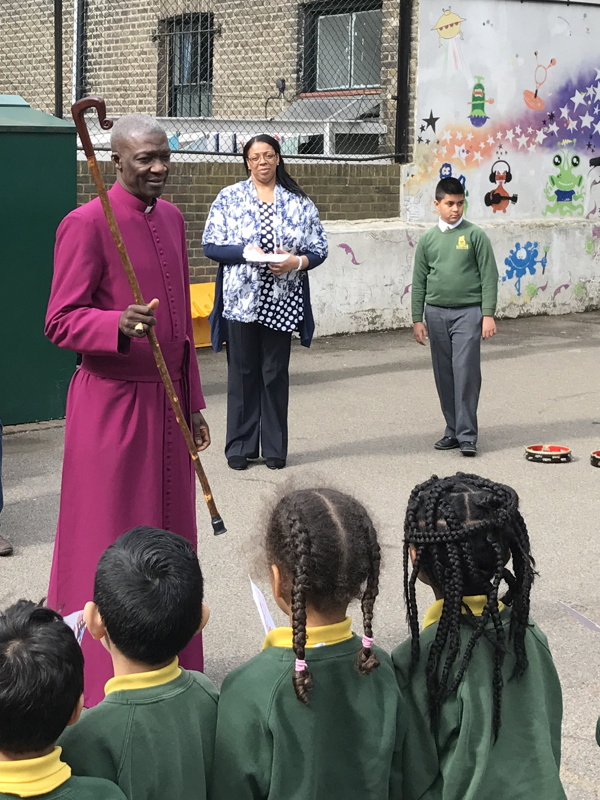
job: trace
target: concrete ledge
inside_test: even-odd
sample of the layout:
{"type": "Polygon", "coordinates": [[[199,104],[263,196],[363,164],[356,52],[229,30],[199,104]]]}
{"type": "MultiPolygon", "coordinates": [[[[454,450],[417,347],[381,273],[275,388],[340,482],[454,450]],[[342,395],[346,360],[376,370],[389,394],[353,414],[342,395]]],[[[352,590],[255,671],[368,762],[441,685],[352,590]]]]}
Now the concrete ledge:
{"type": "MultiPolygon", "coordinates": [[[[405,223],[398,219],[380,220],[327,222],[325,226],[329,237],[329,257],[325,264],[311,273],[311,291],[317,336],[399,328],[411,325],[410,302],[414,249],[420,237],[432,224],[405,223]]],[[[493,242],[500,276],[498,316],[510,318],[540,314],[560,314],[600,309],[600,227],[593,222],[580,219],[576,221],[538,220],[481,224],[493,242]]]]}

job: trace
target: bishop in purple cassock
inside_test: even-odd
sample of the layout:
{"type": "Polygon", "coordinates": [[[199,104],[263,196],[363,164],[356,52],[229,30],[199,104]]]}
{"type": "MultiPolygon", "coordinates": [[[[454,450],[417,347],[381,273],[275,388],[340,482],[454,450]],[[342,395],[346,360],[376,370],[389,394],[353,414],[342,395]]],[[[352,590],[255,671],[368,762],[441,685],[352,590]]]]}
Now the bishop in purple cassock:
{"type": "MultiPolygon", "coordinates": [[[[118,180],[108,194],[145,300],[153,299],[148,306],[131,305],[132,294],[98,198],[69,213],[57,231],[54,276],[44,332],[54,344],[80,354],[82,360],[71,381],[67,399],[65,441],[60,508],[47,603],[65,616],[79,610],[93,597],[94,574],[100,555],[120,534],[136,526],[147,525],[170,530],[187,538],[196,550],[195,473],[156,366],[146,334],[153,325],[177,392],[200,451],[210,444],[209,429],[200,411],[205,406],[194,348],[190,310],[189,277],[183,216],[176,207],[160,198],[169,170],[170,151],[165,133],[152,118],[134,115],[121,118],[114,126],[111,142],[118,180]]],[[[86,632],[84,636],[86,707],[103,699],[105,682],[112,676],[111,661],[103,647],[86,632]]],[[[179,657],[182,667],[199,670],[203,668],[202,640],[198,634],[179,657]]]]}

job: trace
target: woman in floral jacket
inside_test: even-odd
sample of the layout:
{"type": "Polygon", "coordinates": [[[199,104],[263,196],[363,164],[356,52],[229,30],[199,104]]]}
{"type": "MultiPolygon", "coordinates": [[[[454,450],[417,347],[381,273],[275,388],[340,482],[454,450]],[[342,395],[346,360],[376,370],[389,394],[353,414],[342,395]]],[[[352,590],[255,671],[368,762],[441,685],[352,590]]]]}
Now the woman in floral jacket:
{"type": "Polygon", "coordinates": [[[307,271],[321,264],[327,256],[327,240],[315,206],[285,169],[278,141],[267,135],[258,135],[248,141],[243,152],[244,163],[250,178],[221,190],[211,207],[202,241],[206,256],[219,262],[214,308],[211,317],[211,341],[217,352],[226,341],[228,362],[227,427],[225,454],[231,469],[245,470],[249,459],[259,458],[259,446],[268,468],[281,469],[286,465],[288,442],[289,363],[292,331],[299,331],[302,344],[309,347],[314,330],[307,271]]]}

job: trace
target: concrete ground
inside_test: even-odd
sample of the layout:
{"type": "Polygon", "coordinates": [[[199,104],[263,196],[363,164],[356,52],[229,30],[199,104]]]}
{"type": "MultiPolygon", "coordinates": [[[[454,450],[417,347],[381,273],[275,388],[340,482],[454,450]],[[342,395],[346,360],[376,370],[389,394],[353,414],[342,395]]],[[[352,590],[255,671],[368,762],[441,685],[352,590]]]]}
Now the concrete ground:
{"type": "MultiPolygon", "coordinates": [[[[480,409],[480,453],[475,460],[465,460],[458,451],[439,453],[431,446],[443,431],[427,350],[414,344],[409,330],[319,339],[310,350],[293,347],[289,468],[272,473],[260,462],[241,474],[228,470],[223,454],[226,377],[225,355],[202,351],[198,352],[214,444],[202,460],[229,533],[214,538],[203,500],[198,500],[199,548],[212,617],[205,634],[208,675],[218,683],[228,671],[260,650],[263,632],[250,595],[249,573],[267,589],[261,564],[260,536],[264,513],[276,489],[284,485],[330,484],[355,494],[369,507],[377,523],[386,556],[381,594],[376,607],[375,634],[378,643],[390,649],[407,636],[402,597],[401,535],[404,510],[410,488],[433,473],[446,474],[465,469],[515,486],[521,497],[540,574],[533,592],[533,616],[548,635],[564,690],[563,776],[569,800],[600,798],[600,753],[594,741],[595,724],[600,711],[600,586],[597,573],[600,562],[600,470],[590,467],[589,453],[600,446],[600,382],[599,378],[600,313],[500,321],[498,335],[483,347],[484,381],[480,409]],[[574,462],[562,466],[527,463],[523,445],[546,442],[566,444],[573,449],[574,462]]],[[[60,422],[6,430],[4,475],[6,507],[2,517],[2,532],[15,542],[14,557],[0,560],[0,607],[21,596],[41,599],[46,589],[58,503],[63,428],[60,422]]],[[[422,594],[423,608],[430,599],[422,594]]],[[[361,629],[355,609],[356,630],[361,629]]]]}

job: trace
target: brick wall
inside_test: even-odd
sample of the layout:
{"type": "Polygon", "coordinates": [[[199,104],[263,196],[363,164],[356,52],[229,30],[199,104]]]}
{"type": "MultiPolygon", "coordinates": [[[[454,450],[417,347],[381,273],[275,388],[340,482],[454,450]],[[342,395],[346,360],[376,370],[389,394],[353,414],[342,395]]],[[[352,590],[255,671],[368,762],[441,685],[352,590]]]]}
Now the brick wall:
{"type": "MultiPolygon", "coordinates": [[[[353,220],[397,217],[399,213],[400,166],[387,164],[367,164],[328,163],[324,164],[291,164],[290,171],[318,207],[322,220],[353,220]]],[[[200,242],[209,207],[220,189],[244,177],[243,169],[239,163],[204,162],[188,163],[174,162],[169,180],[170,193],[165,193],[165,198],[175,203],[186,217],[189,256],[192,281],[199,282],[213,279],[217,266],[203,257],[200,242]]],[[[95,196],[95,189],[86,162],[78,162],[78,203],[82,204],[95,196]]],[[[113,185],[114,171],[111,162],[99,162],[107,185],[113,185]]]]}

